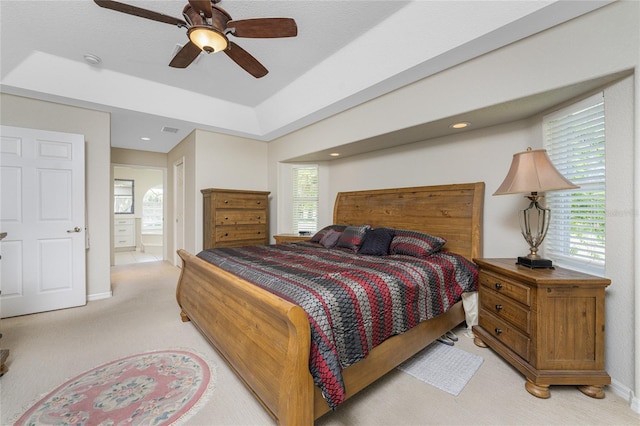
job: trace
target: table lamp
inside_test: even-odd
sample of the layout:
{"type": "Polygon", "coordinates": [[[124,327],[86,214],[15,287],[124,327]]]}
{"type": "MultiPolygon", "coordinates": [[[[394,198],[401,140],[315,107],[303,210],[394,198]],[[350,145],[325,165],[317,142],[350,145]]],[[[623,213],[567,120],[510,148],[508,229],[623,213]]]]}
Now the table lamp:
{"type": "Polygon", "coordinates": [[[525,196],[530,200],[529,206],[520,212],[519,217],[521,232],[530,247],[530,253],[526,256],[517,257],[517,264],[530,268],[553,268],[552,260],[541,258],[538,254],[538,248],[546,236],[551,217],[551,210],[539,205],[539,200],[545,196],[539,193],[548,191],[579,188],[561,175],[551,162],[545,150],[527,148],[526,151],[514,154],[511,166],[505,179],[493,195],[500,195],[524,193],[531,193],[525,196]]]}

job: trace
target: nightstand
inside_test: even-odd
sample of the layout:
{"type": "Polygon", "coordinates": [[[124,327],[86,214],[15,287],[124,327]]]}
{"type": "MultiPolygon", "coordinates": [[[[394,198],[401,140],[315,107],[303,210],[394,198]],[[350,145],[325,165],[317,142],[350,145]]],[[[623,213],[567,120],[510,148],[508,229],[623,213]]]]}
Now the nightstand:
{"type": "Polygon", "coordinates": [[[308,241],[313,236],[311,235],[288,234],[278,234],[280,235],[275,235],[274,238],[276,242],[276,244],[280,244],[293,242],[308,241]]]}
{"type": "Polygon", "coordinates": [[[476,345],[492,349],[526,377],[525,389],[538,398],[550,398],[549,385],[577,385],[582,392],[593,398],[604,398],[603,386],[612,381],[604,369],[605,317],[605,288],[610,284],[610,280],[558,267],[551,269],[531,269],[515,264],[515,259],[473,259],[479,267],[479,324],[473,327],[476,345]]]}

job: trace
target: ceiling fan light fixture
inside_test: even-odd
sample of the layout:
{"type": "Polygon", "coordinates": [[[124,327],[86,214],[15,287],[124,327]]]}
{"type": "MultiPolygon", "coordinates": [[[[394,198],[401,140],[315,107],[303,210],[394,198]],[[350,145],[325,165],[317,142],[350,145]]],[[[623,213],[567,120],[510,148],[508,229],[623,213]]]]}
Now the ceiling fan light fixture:
{"type": "Polygon", "coordinates": [[[208,26],[192,26],[188,31],[188,36],[191,42],[207,53],[212,53],[226,50],[228,45],[228,39],[224,34],[213,28],[208,26]]]}

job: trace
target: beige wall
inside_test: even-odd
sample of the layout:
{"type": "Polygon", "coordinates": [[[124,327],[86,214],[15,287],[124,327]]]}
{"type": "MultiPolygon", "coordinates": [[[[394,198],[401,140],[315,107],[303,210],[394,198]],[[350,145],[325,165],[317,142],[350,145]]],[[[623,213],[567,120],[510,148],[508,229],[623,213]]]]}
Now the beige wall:
{"type": "Polygon", "coordinates": [[[116,148],[111,148],[111,163],[115,164],[140,166],[157,167],[163,168],[167,166],[167,154],[147,151],[116,148]]]}
{"type": "Polygon", "coordinates": [[[86,142],[85,151],[87,225],[90,247],[87,251],[87,293],[89,301],[111,296],[110,275],[110,204],[111,181],[110,176],[110,115],[107,113],[95,111],[5,94],[0,94],[1,110],[0,123],[4,125],[70,133],[83,134],[86,142]]]}

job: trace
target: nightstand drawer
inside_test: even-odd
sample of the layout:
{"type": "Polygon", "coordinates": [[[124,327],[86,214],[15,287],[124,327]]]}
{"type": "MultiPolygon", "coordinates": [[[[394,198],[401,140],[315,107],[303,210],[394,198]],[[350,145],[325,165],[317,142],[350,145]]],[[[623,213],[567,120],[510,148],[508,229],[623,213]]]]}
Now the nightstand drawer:
{"type": "Polygon", "coordinates": [[[483,291],[479,294],[481,307],[487,311],[491,312],[498,317],[509,322],[518,328],[527,335],[531,333],[530,326],[530,310],[516,303],[512,299],[505,297],[493,290],[483,291]]]}
{"type": "Polygon", "coordinates": [[[487,332],[507,346],[511,350],[528,362],[530,357],[530,339],[522,333],[514,326],[498,318],[491,312],[481,308],[479,318],[479,325],[487,332]]]}
{"type": "Polygon", "coordinates": [[[500,275],[480,270],[479,281],[481,285],[486,287],[527,306],[531,306],[531,291],[529,287],[510,280],[500,275]]]}

